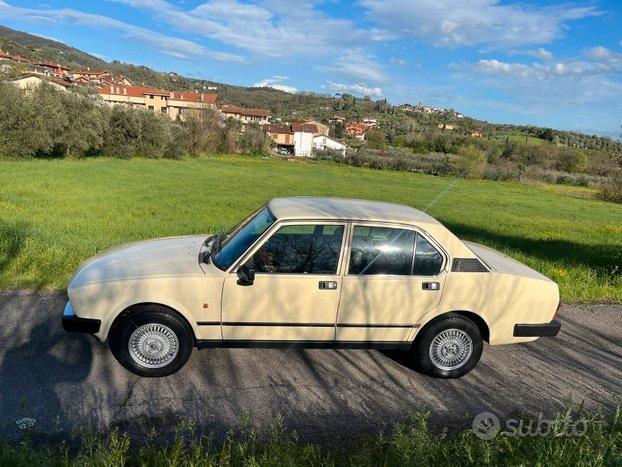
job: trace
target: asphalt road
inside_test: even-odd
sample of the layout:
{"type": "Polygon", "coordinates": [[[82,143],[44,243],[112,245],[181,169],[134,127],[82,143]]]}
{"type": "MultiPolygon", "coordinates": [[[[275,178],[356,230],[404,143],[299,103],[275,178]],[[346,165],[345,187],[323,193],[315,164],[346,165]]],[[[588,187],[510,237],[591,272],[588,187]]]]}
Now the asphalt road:
{"type": "Polygon", "coordinates": [[[559,336],[517,346],[486,347],[478,367],[460,380],[436,380],[419,374],[407,366],[404,353],[357,350],[305,350],[207,349],[194,352],[187,366],[177,374],[164,379],[143,379],[126,372],[114,359],[106,347],[89,336],[66,334],[59,323],[66,298],[64,294],[52,292],[0,292],[0,432],[12,437],[17,433],[16,420],[26,417],[35,419],[35,432],[52,437],[87,427],[104,431],[116,425],[140,435],[154,427],[164,433],[180,422],[196,421],[197,426],[221,436],[229,427],[249,423],[263,431],[280,415],[287,427],[298,430],[302,439],[340,445],[357,436],[385,430],[415,411],[429,410],[432,426],[470,426],[473,416],[486,410],[504,419],[520,414],[555,414],[572,401],[589,409],[612,410],[622,399],[622,306],[610,305],[565,306],[561,312],[562,330],[559,336]]]}

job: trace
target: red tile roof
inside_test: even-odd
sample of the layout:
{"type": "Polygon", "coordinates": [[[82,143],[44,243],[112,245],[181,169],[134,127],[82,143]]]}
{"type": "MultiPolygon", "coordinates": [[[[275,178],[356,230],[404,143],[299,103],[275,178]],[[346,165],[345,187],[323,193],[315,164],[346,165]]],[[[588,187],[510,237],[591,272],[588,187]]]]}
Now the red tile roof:
{"type": "Polygon", "coordinates": [[[102,94],[109,94],[123,96],[142,97],[146,95],[153,95],[164,96],[172,100],[212,104],[215,104],[218,98],[217,94],[185,92],[181,91],[172,91],[144,86],[104,85],[99,92],[102,94]]]}
{"type": "Polygon", "coordinates": [[[284,124],[266,124],[262,126],[265,132],[277,134],[275,133],[284,134],[291,134],[295,133],[292,130],[290,125],[284,124]]]}
{"type": "Polygon", "coordinates": [[[317,125],[313,124],[303,123],[292,123],[291,126],[292,130],[296,132],[303,132],[318,133],[318,130],[317,125]]]}
{"type": "Polygon", "coordinates": [[[247,108],[240,107],[233,105],[222,105],[221,110],[223,113],[234,114],[245,116],[256,117],[269,117],[272,113],[268,110],[263,109],[247,108]]]}
{"type": "Polygon", "coordinates": [[[174,100],[178,100],[188,102],[192,102],[212,104],[216,104],[218,98],[218,94],[208,93],[200,93],[177,91],[172,91],[170,94],[169,99],[174,100]]]}

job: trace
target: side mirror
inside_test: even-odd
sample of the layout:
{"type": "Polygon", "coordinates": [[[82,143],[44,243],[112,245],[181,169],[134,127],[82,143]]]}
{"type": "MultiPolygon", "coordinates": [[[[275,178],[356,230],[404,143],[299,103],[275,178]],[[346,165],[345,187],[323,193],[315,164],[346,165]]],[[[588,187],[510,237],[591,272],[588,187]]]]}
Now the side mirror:
{"type": "Polygon", "coordinates": [[[242,264],[238,269],[237,274],[238,277],[237,284],[243,286],[249,286],[253,284],[255,279],[255,269],[246,264],[242,264]]]}

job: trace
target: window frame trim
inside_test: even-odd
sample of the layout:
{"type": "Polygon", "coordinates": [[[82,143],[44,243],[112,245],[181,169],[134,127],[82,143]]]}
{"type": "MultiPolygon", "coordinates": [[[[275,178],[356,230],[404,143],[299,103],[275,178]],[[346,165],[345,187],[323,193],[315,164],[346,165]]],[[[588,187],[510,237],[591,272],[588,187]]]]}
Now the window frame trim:
{"type": "MultiPolygon", "coordinates": [[[[348,231],[348,245],[347,254],[345,255],[342,273],[343,277],[370,278],[437,278],[447,271],[448,266],[450,263],[450,257],[446,250],[427,232],[423,229],[415,225],[392,222],[362,221],[350,221],[348,231]],[[392,274],[379,274],[361,275],[349,274],[349,267],[351,252],[351,245],[354,234],[354,228],[357,226],[370,227],[383,227],[402,230],[411,230],[425,238],[441,255],[443,259],[439,272],[435,275],[417,275],[412,273],[408,275],[392,274]]],[[[413,270],[416,253],[416,242],[417,237],[415,235],[415,242],[413,246],[413,257],[411,265],[411,271],[413,270]]]]}
{"type": "Polygon", "coordinates": [[[246,263],[280,228],[292,225],[332,225],[343,226],[344,228],[339,256],[335,274],[299,273],[270,273],[256,272],[256,275],[275,277],[279,276],[286,277],[327,277],[325,276],[337,277],[342,276],[342,267],[345,260],[346,246],[348,237],[349,223],[347,220],[296,219],[279,220],[277,219],[269,229],[261,236],[257,240],[243,255],[233,264],[228,273],[235,274],[241,265],[246,263]]]}

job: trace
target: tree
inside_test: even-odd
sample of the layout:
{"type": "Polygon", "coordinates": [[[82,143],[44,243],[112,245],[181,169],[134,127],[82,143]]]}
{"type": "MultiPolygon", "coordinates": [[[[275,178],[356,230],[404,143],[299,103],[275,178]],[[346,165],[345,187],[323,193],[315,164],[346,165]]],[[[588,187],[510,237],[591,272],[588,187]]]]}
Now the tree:
{"type": "Polygon", "coordinates": [[[365,138],[367,141],[367,146],[372,149],[379,149],[381,150],[386,148],[386,138],[383,132],[376,129],[372,129],[367,132],[365,138]]]}
{"type": "Polygon", "coordinates": [[[459,149],[457,158],[453,162],[452,167],[455,174],[467,178],[482,178],[485,172],[487,165],[487,158],[485,152],[472,146],[466,146],[459,149]]]}
{"type": "Polygon", "coordinates": [[[578,172],[583,172],[587,168],[588,158],[584,151],[574,148],[562,148],[559,153],[557,167],[560,170],[573,173],[578,172]]]}

